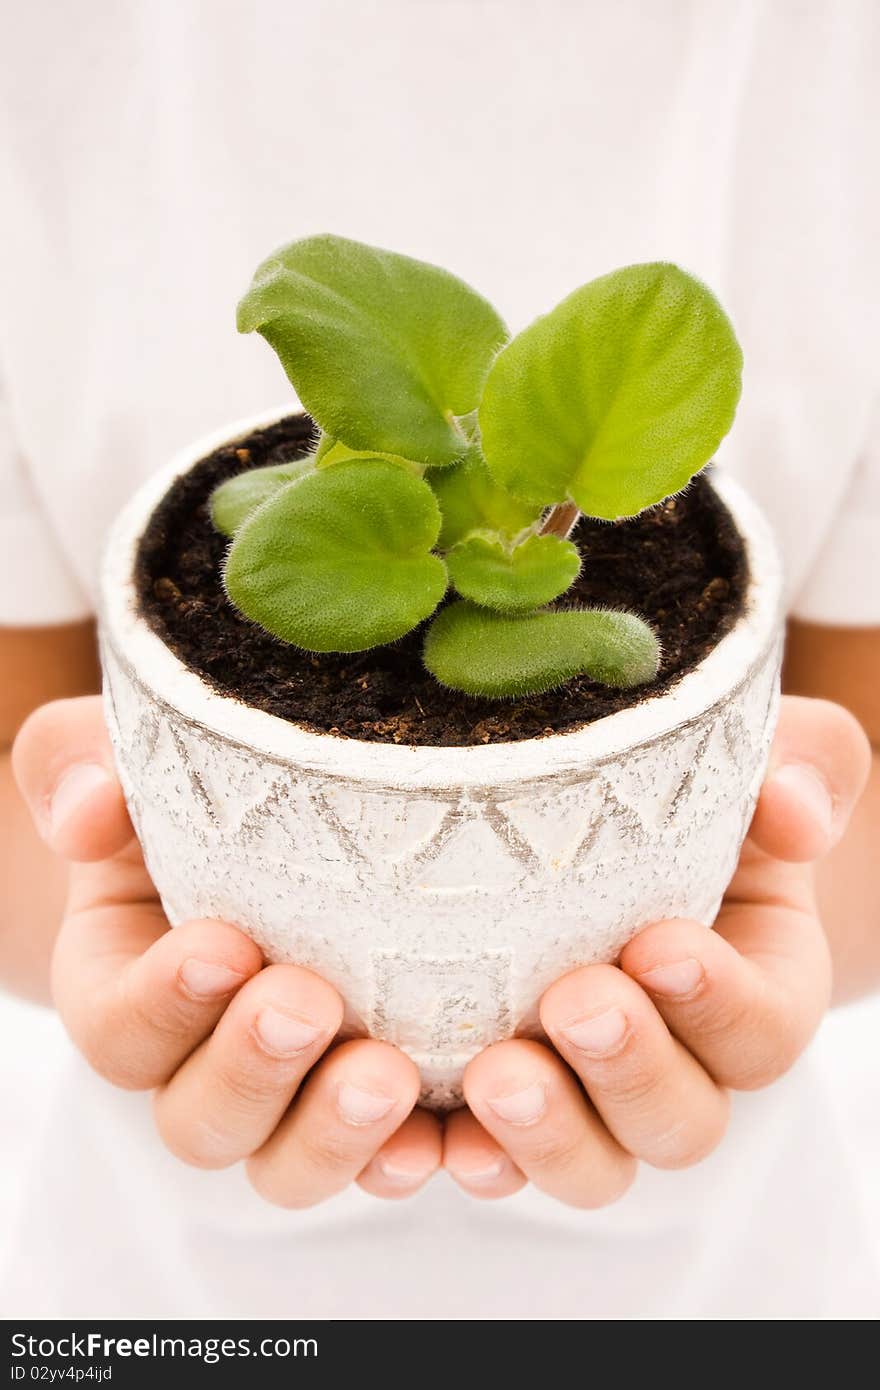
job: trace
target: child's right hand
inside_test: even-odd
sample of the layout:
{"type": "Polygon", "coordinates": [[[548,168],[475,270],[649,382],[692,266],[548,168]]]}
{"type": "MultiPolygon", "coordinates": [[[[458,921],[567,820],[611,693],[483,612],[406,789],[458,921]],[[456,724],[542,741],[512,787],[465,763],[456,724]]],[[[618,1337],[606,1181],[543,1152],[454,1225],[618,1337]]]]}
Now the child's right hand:
{"type": "Polygon", "coordinates": [[[306,1207],[331,1196],[354,1180],[374,1195],[395,1199],[413,1194],[441,1164],[441,1129],[434,1116],[415,1107],[420,1083],[415,1065],[394,1046],[365,1038],[333,1046],[344,1008],[337,992],[315,974],[294,965],[265,965],[257,947],[232,924],[198,920],[170,930],[128,819],[97,696],[43,705],[23,725],[12,754],[17,781],[43,840],[72,865],[69,897],[53,960],[53,997],[73,1041],[100,1075],[124,1089],[155,1090],[155,1120],[166,1147],[186,1162],[212,1170],[245,1160],[252,1185],[266,1200],[285,1207],[306,1207]]]}

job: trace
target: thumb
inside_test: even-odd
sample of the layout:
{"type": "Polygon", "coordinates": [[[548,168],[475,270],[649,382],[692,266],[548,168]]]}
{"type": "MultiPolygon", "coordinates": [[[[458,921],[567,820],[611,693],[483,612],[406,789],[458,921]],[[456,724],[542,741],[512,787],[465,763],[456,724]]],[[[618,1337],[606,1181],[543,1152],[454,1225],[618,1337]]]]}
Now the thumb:
{"type": "Polygon", "coordinates": [[[771,754],[767,777],[762,788],[749,834],[759,848],[776,858],[792,862],[811,862],[825,855],[842,837],[867,780],[871,757],[870,742],[856,719],[839,705],[823,700],[789,696],[782,699],[779,723],[771,754]]]}
{"type": "Polygon", "coordinates": [[[100,697],[91,696],[53,702],[35,710],[21,727],[12,749],[12,765],[17,784],[42,839],[61,857],[77,862],[96,861],[115,855],[131,840],[133,832],[114,765],[112,751],[104,722],[100,697]]]}

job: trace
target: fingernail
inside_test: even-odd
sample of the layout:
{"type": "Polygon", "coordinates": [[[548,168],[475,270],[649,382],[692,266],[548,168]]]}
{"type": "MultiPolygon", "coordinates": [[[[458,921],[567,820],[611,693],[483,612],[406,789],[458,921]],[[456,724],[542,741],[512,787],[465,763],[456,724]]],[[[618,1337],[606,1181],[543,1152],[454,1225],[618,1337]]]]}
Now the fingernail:
{"type": "Polygon", "coordinates": [[[458,1181],[467,1185],[477,1185],[486,1184],[496,1181],[504,1173],[505,1164],[504,1160],[500,1158],[495,1161],[478,1169],[466,1172],[458,1169],[451,1169],[452,1176],[458,1181]]]}
{"type": "Polygon", "coordinates": [[[558,1031],[579,1051],[592,1056],[601,1057],[619,1049],[628,1032],[628,1020],[620,1008],[613,1008],[591,1017],[571,1021],[558,1031]]]}
{"type": "Polygon", "coordinates": [[[186,992],[197,998],[210,998],[219,997],[229,993],[241,984],[246,977],[242,974],[222,965],[207,962],[192,958],[184,961],[179,970],[179,978],[186,992]]]}
{"type": "Polygon", "coordinates": [[[402,1188],[417,1187],[422,1185],[425,1181],[427,1176],[423,1170],[418,1172],[398,1166],[392,1161],[380,1159],[379,1166],[381,1173],[389,1183],[402,1188]]]}
{"type": "Polygon", "coordinates": [[[815,768],[807,764],[796,764],[792,763],[779,768],[773,775],[771,780],[789,790],[814,819],[817,825],[826,836],[830,836],[833,828],[834,806],[832,795],[828,784],[815,768]]]}
{"type": "Polygon", "coordinates": [[[97,788],[108,785],[112,777],[102,765],[95,763],[81,763],[67,770],[57,784],[51,796],[49,807],[49,830],[52,835],[56,834],[97,788]]]}
{"type": "Polygon", "coordinates": [[[543,1085],[536,1083],[528,1087],[504,1096],[487,1098],[488,1106],[503,1120],[514,1125],[527,1125],[536,1122],[544,1112],[546,1099],[543,1085]]]}
{"type": "Polygon", "coordinates": [[[383,1118],[394,1107],[395,1099],[364,1090],[349,1083],[341,1083],[337,1093],[337,1104],[344,1119],[349,1123],[355,1125],[364,1125],[373,1123],[383,1118]]]}
{"type": "Polygon", "coordinates": [[[272,1055],[280,1057],[294,1056],[312,1046],[321,1035],[322,1030],[303,1020],[287,1014],[268,1005],[260,1011],[255,1019],[254,1028],[258,1040],[264,1050],[272,1055]]]}
{"type": "Polygon", "coordinates": [[[696,959],[688,958],[682,961],[656,967],[637,976],[639,982],[651,992],[672,998],[684,998],[695,993],[705,978],[703,967],[696,959]]]}

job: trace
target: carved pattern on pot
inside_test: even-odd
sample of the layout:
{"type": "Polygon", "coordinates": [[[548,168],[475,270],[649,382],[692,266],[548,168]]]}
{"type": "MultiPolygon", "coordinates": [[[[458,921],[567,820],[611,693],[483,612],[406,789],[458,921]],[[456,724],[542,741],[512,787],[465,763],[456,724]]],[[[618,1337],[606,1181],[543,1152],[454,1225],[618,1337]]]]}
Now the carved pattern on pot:
{"type": "Polygon", "coordinates": [[[350,1031],[363,1021],[372,1033],[404,1046],[422,1068],[425,1101],[442,1107],[458,1102],[462,1067],[487,1043],[516,1031],[536,1032],[536,1000],[551,981],[578,964],[614,958],[633,932],[664,915],[687,915],[711,924],[751,815],[775,721],[780,653],[777,639],[729,696],[689,722],[606,760],[520,782],[465,788],[394,788],[298,767],[236,745],[158,701],[105,639],[104,658],[108,718],[122,779],[147,862],[172,923],[207,915],[237,922],[254,936],[270,960],[292,960],[319,971],[340,989],[348,1002],[350,1031]]]}

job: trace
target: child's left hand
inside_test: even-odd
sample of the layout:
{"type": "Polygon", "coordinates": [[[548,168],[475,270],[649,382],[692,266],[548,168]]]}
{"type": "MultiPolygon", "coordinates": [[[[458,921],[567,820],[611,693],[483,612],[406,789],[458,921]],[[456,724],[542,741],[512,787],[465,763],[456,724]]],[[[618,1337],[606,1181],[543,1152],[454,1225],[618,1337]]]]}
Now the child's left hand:
{"type": "Polygon", "coordinates": [[[867,777],[870,749],[858,723],[839,706],[816,700],[784,698],[770,768],[740,861],[713,931],[690,921],[667,921],[647,928],[625,948],[618,966],[596,965],[574,971],[548,990],[541,1003],[541,1022],[555,1049],[523,1038],[495,1044],[471,1063],[464,1078],[468,1109],[455,1112],[447,1121],[443,1164],[471,1195],[492,1199],[513,1193],[527,1180],[565,1203],[590,1209],[612,1202],[629,1188],[640,1159],[659,1168],[681,1168],[698,1162],[713,1150],[725,1133],[728,1111],[726,1088],[749,1090],[765,1087],[782,1075],[804,1050],[828,1005],[831,985],[830,951],[816,910],[811,865],[841,838],[867,777]]]}

